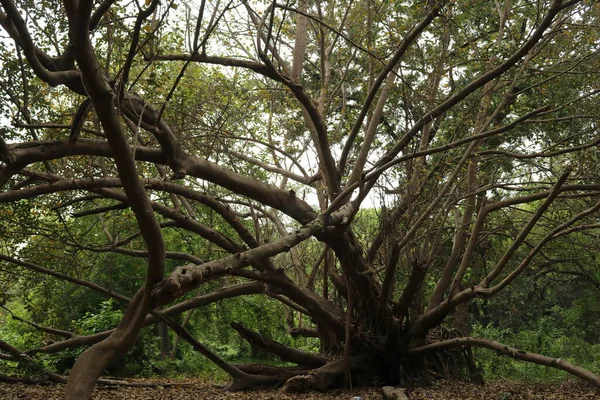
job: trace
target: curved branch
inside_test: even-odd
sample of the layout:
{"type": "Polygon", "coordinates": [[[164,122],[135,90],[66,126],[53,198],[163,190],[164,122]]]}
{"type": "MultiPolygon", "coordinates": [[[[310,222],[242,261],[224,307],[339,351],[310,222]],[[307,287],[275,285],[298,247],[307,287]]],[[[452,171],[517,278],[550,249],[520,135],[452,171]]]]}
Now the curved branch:
{"type": "Polygon", "coordinates": [[[53,335],[66,337],[67,338],[72,338],[80,336],[72,332],[55,328],[44,326],[20,317],[12,312],[12,311],[4,306],[0,305],[1,308],[5,310],[10,314],[12,319],[19,321],[32,327],[36,329],[53,335]]]}
{"type": "MultiPolygon", "coordinates": [[[[249,282],[221,288],[209,293],[192,298],[160,311],[162,316],[172,317],[189,310],[197,308],[228,298],[236,297],[244,295],[259,294],[264,291],[264,285],[256,282],[249,282]]],[[[105,331],[91,335],[78,337],[54,343],[40,348],[27,351],[28,355],[39,352],[48,353],[53,353],[70,348],[93,345],[107,338],[115,329],[105,331]]],[[[144,326],[149,326],[161,321],[157,316],[152,315],[145,318],[144,326]]]]}
{"type": "Polygon", "coordinates": [[[411,349],[405,353],[413,356],[435,352],[451,348],[457,348],[467,346],[472,346],[486,348],[493,350],[503,355],[516,359],[531,362],[536,364],[543,365],[562,370],[600,387],[600,377],[584,369],[559,358],[553,358],[517,349],[492,340],[482,338],[470,337],[462,337],[438,342],[424,346],[411,349]]]}
{"type": "Polygon", "coordinates": [[[283,362],[293,362],[299,365],[308,366],[317,368],[327,364],[327,358],[319,355],[306,352],[286,346],[276,341],[266,338],[259,334],[251,330],[246,328],[240,323],[234,323],[236,322],[230,324],[240,335],[254,347],[260,348],[279,357],[283,362]]]}
{"type": "Polygon", "coordinates": [[[26,24],[12,0],[0,0],[0,2],[6,13],[0,12],[0,24],[16,43],[22,48],[25,55],[35,73],[44,81],[52,86],[56,86],[61,84],[80,83],[80,76],[79,72],[73,69],[60,71],[57,66],[54,60],[37,47],[35,45],[28,31],[26,24]]]}
{"type": "MultiPolygon", "coordinates": [[[[313,209],[305,202],[288,192],[249,177],[236,173],[210,161],[186,154],[182,161],[186,166],[186,173],[191,176],[203,179],[268,205],[283,212],[301,223],[309,223],[315,216],[313,209]]],[[[42,141],[7,145],[16,161],[28,164],[41,161],[57,159],[77,155],[92,155],[113,158],[114,154],[106,142],[99,140],[81,138],[74,143],[62,141],[42,141]]],[[[166,153],[160,149],[143,146],[135,146],[135,160],[168,165],[168,158],[166,153]]],[[[133,152],[134,147],[129,147],[126,151],[133,152]]]]}
{"type": "Polygon", "coordinates": [[[83,286],[116,299],[122,302],[126,303],[130,301],[130,299],[113,291],[96,284],[80,279],[69,276],[40,266],[36,264],[24,261],[2,254],[0,254],[0,260],[1,260],[15,264],[37,272],[52,276],[78,285],[83,286]]]}
{"type": "Polygon", "coordinates": [[[0,350],[6,351],[17,359],[23,360],[32,365],[37,369],[41,371],[48,376],[51,381],[57,383],[66,383],[66,378],[62,376],[56,374],[47,370],[38,364],[32,357],[27,354],[22,352],[16,348],[7,343],[0,339],[0,350]]]}

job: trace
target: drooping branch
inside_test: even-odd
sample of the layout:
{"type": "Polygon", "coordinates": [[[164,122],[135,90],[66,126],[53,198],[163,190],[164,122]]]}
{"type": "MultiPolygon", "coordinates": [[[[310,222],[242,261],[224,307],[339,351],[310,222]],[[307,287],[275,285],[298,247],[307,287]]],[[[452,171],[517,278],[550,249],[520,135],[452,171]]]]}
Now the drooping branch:
{"type": "Polygon", "coordinates": [[[45,268],[33,263],[24,261],[2,254],[0,254],[0,260],[15,264],[37,272],[56,277],[56,278],[89,288],[90,289],[116,299],[122,302],[126,303],[131,300],[127,297],[105,288],[99,285],[77,278],[66,275],[50,269],[45,268]]]}
{"type": "Polygon", "coordinates": [[[342,314],[342,310],[326,299],[321,298],[312,291],[295,284],[293,280],[288,277],[282,269],[268,270],[261,273],[257,273],[247,270],[239,269],[231,272],[232,275],[242,276],[251,279],[269,284],[265,292],[269,297],[273,298],[303,314],[310,316],[315,323],[321,324],[341,333],[343,328],[342,314]]]}
{"type": "Polygon", "coordinates": [[[440,351],[451,348],[458,348],[466,346],[471,346],[487,348],[512,358],[547,366],[565,371],[597,386],[600,386],[600,377],[584,369],[559,358],[553,358],[517,349],[492,340],[473,337],[462,337],[438,342],[424,346],[411,349],[406,352],[406,354],[413,356],[440,351]]]}
{"type": "Polygon", "coordinates": [[[326,364],[328,360],[327,358],[319,355],[298,350],[284,345],[276,341],[267,338],[245,327],[240,323],[232,323],[231,326],[246,340],[253,346],[264,350],[277,356],[284,362],[293,362],[299,365],[317,368],[326,364]]]}
{"type": "Polygon", "coordinates": [[[82,211],[72,213],[72,218],[79,218],[92,215],[101,214],[112,211],[117,210],[123,210],[129,208],[129,204],[119,203],[120,204],[115,204],[82,211]]]}
{"type": "MultiPolygon", "coordinates": [[[[264,292],[264,286],[256,282],[251,282],[225,287],[209,293],[188,299],[180,303],[174,305],[161,311],[162,316],[172,317],[180,314],[186,311],[201,307],[219,301],[223,299],[253,294],[258,294],[264,292]]],[[[27,351],[28,355],[38,352],[49,353],[53,353],[70,348],[93,345],[108,337],[114,330],[106,331],[87,336],[83,336],[54,343],[40,348],[27,351]]],[[[144,326],[150,326],[160,321],[159,317],[153,316],[147,316],[144,322],[144,326]]]]}
{"type": "MultiPolygon", "coordinates": [[[[206,239],[216,244],[230,253],[235,253],[241,251],[242,247],[236,243],[230,238],[217,230],[202,224],[188,217],[177,211],[163,205],[156,201],[150,201],[149,204],[152,210],[166,217],[176,221],[178,226],[193,232],[206,239]]],[[[94,189],[95,192],[100,193],[104,195],[125,202],[129,201],[123,193],[113,190],[107,189],[94,189]]]]}
{"type": "MultiPolygon", "coordinates": [[[[148,256],[148,252],[144,250],[137,250],[112,246],[102,247],[86,246],[74,243],[74,246],[81,249],[93,252],[104,253],[108,252],[127,255],[129,256],[146,259],[148,256]]],[[[165,255],[167,259],[174,260],[186,261],[191,263],[200,264],[205,261],[189,253],[167,251],[165,255]]]]}
{"type": "Polygon", "coordinates": [[[0,304],[0,307],[7,311],[11,316],[12,319],[19,321],[32,327],[36,329],[53,335],[60,336],[68,338],[73,338],[79,336],[72,332],[64,330],[41,325],[31,321],[25,319],[20,317],[4,306],[0,304]]]}
{"type": "Polygon", "coordinates": [[[166,322],[168,326],[176,332],[178,336],[187,341],[193,348],[231,376],[233,380],[228,386],[226,390],[235,391],[253,388],[260,385],[269,386],[275,384],[278,380],[268,376],[261,376],[251,375],[228,363],[219,356],[197,340],[182,327],[169,318],[163,317],[162,319],[166,322]]]}
{"type": "Polygon", "coordinates": [[[252,61],[229,58],[210,56],[203,53],[197,53],[190,55],[174,55],[158,56],[157,60],[175,60],[192,61],[227,66],[247,68],[262,75],[284,84],[292,91],[306,114],[306,121],[310,129],[314,130],[315,141],[315,145],[318,151],[321,162],[321,167],[324,172],[330,191],[337,192],[336,186],[339,186],[339,179],[338,179],[334,161],[330,151],[329,142],[327,135],[327,129],[322,116],[315,105],[313,101],[303,88],[292,78],[279,73],[277,69],[266,56],[262,59],[263,63],[252,61]]]}
{"type": "MultiPolygon", "coordinates": [[[[12,201],[18,199],[33,198],[45,194],[77,189],[87,189],[103,195],[103,196],[119,200],[124,206],[129,206],[129,201],[125,194],[119,191],[105,189],[109,187],[119,187],[122,183],[118,178],[82,179],[66,179],[54,176],[48,178],[55,181],[51,183],[17,190],[6,191],[0,194],[0,203],[12,201]]],[[[241,251],[241,247],[229,238],[218,231],[194,221],[186,216],[155,201],[149,203],[153,210],[174,221],[179,226],[194,232],[218,245],[230,253],[235,253],[241,251]]],[[[216,209],[234,228],[251,247],[256,247],[258,244],[232,211],[218,202],[213,198],[176,185],[157,180],[145,180],[147,186],[157,188],[168,188],[173,193],[180,193],[209,205],[216,209]]],[[[82,214],[87,215],[89,211],[82,214]]],[[[74,215],[81,215],[79,212],[74,215]]]]}
{"type": "Polygon", "coordinates": [[[17,359],[24,361],[29,364],[34,366],[37,369],[42,371],[52,382],[59,383],[64,383],[67,381],[64,377],[47,370],[39,365],[31,356],[22,352],[16,348],[12,346],[6,342],[0,339],[0,350],[5,351],[13,356],[17,359]]]}
{"type": "MultiPolygon", "coordinates": [[[[122,183],[116,178],[66,179],[53,174],[42,174],[31,171],[26,172],[51,183],[19,190],[6,191],[0,194],[0,203],[22,199],[37,197],[43,194],[54,193],[67,190],[86,189],[100,193],[102,198],[111,198],[121,200],[120,204],[74,213],[73,217],[78,217],[107,211],[114,208],[118,209],[129,207],[128,200],[123,193],[116,191],[99,190],[100,188],[119,187],[122,183]]],[[[146,179],[142,181],[145,187],[164,191],[184,196],[189,199],[198,201],[210,207],[223,217],[226,222],[230,224],[247,245],[253,248],[258,246],[258,242],[243,224],[235,212],[215,198],[183,186],[157,179],[146,179]]],[[[231,253],[239,252],[241,248],[229,238],[217,231],[196,222],[186,216],[155,201],[151,201],[151,205],[155,211],[172,220],[158,224],[162,227],[169,226],[179,226],[194,232],[218,245],[231,253]]],[[[139,256],[148,253],[117,248],[127,243],[139,235],[137,234],[117,243],[112,243],[109,250],[139,256]]],[[[185,259],[187,256],[169,252],[168,258],[185,259]]],[[[99,249],[86,247],[95,251],[99,249]]],[[[200,262],[189,260],[196,263],[200,262]]]]}
{"type": "Polygon", "coordinates": [[[306,185],[311,185],[315,181],[314,177],[307,177],[296,174],[284,168],[279,167],[268,164],[259,160],[255,158],[250,157],[242,153],[237,152],[230,150],[228,153],[242,160],[254,165],[258,166],[266,171],[272,172],[306,185]]]}

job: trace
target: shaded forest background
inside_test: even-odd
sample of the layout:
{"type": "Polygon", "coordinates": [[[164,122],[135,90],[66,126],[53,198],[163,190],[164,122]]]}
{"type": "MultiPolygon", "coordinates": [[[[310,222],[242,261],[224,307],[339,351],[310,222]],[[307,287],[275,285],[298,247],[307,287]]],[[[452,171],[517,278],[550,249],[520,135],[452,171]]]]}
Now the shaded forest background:
{"type": "MultiPolygon", "coordinates": [[[[594,371],[599,370],[600,348],[600,316],[598,269],[594,252],[566,256],[573,248],[565,247],[556,249],[565,259],[572,258],[573,262],[553,263],[524,277],[500,298],[475,304],[469,307],[468,323],[471,335],[491,338],[511,346],[566,359],[594,371]],[[582,255],[588,260],[583,264],[582,255]]],[[[59,326],[81,335],[89,335],[114,328],[123,316],[124,306],[116,301],[76,285],[30,273],[25,270],[16,277],[11,273],[10,288],[6,282],[0,329],[1,337],[18,348],[29,349],[38,348],[56,341],[59,337],[39,330],[23,321],[38,321],[48,326],[59,326]]],[[[268,338],[312,352],[319,352],[319,339],[290,335],[290,330],[301,324],[310,325],[309,321],[300,322],[298,313],[261,295],[250,295],[226,300],[196,309],[190,315],[179,316],[178,321],[188,320],[186,326],[190,333],[230,362],[265,362],[275,365],[283,365],[279,358],[251,346],[230,327],[231,322],[238,322],[268,338]]],[[[168,334],[168,347],[164,346],[158,325],[144,330],[134,348],[122,361],[107,372],[116,376],[194,376],[227,381],[227,375],[184,342],[179,343],[173,353],[176,335],[168,334]]],[[[142,279],[144,271],[140,264],[130,257],[107,254],[88,255],[56,251],[55,237],[47,238],[40,237],[36,244],[26,249],[42,256],[43,262],[52,265],[76,264],[87,272],[87,279],[130,297],[137,290],[135,279],[142,279]]],[[[504,379],[531,381],[553,381],[565,379],[567,374],[552,368],[525,363],[498,355],[490,350],[474,350],[477,362],[487,380],[504,379]]],[[[48,369],[61,374],[68,373],[77,356],[82,352],[82,348],[54,354],[37,354],[36,358],[48,369]]],[[[27,363],[1,360],[2,374],[36,375],[40,372],[27,363]]],[[[176,251],[189,251],[192,244],[182,235],[165,236],[176,251]]],[[[365,210],[356,219],[367,230],[377,219],[376,210],[365,210]]],[[[100,227],[86,226],[80,218],[72,227],[71,234],[92,233],[100,227]]],[[[210,292],[219,287],[218,283],[204,287],[201,292],[210,292]]]]}

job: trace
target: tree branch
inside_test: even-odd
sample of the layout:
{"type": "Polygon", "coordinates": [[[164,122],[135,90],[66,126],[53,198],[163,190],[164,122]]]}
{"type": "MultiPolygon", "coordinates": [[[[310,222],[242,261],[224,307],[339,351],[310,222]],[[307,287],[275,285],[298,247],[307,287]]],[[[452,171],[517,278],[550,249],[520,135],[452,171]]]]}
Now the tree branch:
{"type": "Polygon", "coordinates": [[[406,352],[407,355],[415,356],[428,353],[441,351],[447,349],[468,346],[487,348],[512,358],[550,367],[562,370],[589,382],[596,386],[600,386],[600,377],[584,369],[559,358],[553,358],[534,353],[528,352],[507,346],[501,343],[492,340],[473,337],[462,337],[438,342],[424,346],[411,349],[406,352]]]}

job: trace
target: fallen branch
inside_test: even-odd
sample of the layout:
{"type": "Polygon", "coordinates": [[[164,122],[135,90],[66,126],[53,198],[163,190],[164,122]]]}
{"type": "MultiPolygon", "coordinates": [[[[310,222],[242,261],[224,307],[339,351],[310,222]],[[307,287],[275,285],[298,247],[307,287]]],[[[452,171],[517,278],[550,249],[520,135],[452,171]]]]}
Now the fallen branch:
{"type": "Polygon", "coordinates": [[[33,384],[44,385],[48,385],[53,384],[53,382],[46,380],[42,380],[42,381],[27,377],[16,377],[4,375],[0,374],[0,382],[4,383],[15,384],[19,383],[24,384],[32,385],[33,384]]]}
{"type": "Polygon", "coordinates": [[[101,385],[102,386],[113,387],[117,386],[124,387],[148,387],[152,388],[159,387],[172,387],[189,386],[193,385],[189,383],[175,382],[132,382],[124,380],[112,378],[110,379],[100,379],[96,382],[99,386],[98,389],[102,389],[101,385]]]}

